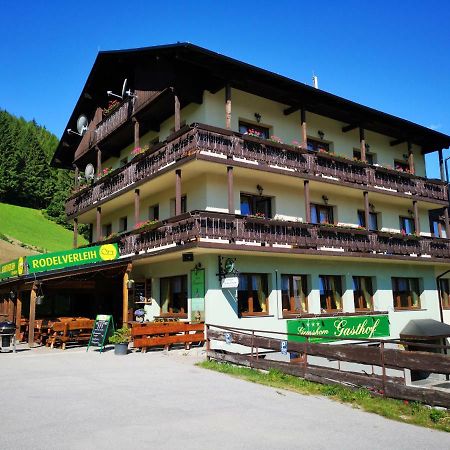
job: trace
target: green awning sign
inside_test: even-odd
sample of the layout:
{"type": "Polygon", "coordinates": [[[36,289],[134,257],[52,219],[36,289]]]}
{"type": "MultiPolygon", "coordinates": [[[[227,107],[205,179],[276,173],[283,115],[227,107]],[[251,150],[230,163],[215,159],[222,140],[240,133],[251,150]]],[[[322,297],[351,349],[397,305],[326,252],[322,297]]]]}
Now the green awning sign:
{"type": "Polygon", "coordinates": [[[29,274],[60,269],[99,262],[115,260],[119,258],[119,250],[117,244],[105,244],[103,245],[69,250],[39,255],[27,256],[26,259],[29,274]]]}
{"type": "Polygon", "coordinates": [[[0,265],[0,280],[8,278],[16,277],[24,274],[24,258],[19,258],[0,265]]]}
{"type": "Polygon", "coordinates": [[[309,339],[310,342],[332,342],[334,337],[345,339],[364,339],[371,338],[386,337],[390,335],[389,322],[388,315],[376,315],[368,316],[349,316],[321,318],[320,317],[291,320],[287,320],[287,332],[300,335],[298,336],[288,336],[289,341],[304,342],[307,336],[314,336],[309,339]]]}

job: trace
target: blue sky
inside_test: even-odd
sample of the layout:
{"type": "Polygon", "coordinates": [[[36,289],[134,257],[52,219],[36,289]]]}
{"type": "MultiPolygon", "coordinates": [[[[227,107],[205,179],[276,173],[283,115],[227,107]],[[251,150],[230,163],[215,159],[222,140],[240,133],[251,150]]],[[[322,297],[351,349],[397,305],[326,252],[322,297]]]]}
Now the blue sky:
{"type": "MultiPolygon", "coordinates": [[[[450,135],[450,2],[442,1],[320,1],[206,1],[103,1],[28,1],[3,3],[0,19],[0,53],[3,57],[0,73],[0,107],[27,119],[34,119],[60,137],[99,50],[128,48],[187,41],[310,84],[313,71],[319,76],[319,88],[438,130],[450,135]]],[[[438,176],[437,159],[431,156],[427,161],[429,177],[438,176]]]]}

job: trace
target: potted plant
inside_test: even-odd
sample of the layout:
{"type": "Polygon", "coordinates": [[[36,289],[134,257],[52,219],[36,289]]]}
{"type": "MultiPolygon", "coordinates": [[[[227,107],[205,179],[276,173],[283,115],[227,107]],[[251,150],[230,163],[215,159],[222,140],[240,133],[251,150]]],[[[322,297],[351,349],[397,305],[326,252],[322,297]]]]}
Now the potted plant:
{"type": "Polygon", "coordinates": [[[126,355],[128,350],[128,345],[131,340],[131,330],[125,326],[116,330],[113,335],[109,339],[109,343],[115,344],[114,350],[115,355],[126,355]]]}

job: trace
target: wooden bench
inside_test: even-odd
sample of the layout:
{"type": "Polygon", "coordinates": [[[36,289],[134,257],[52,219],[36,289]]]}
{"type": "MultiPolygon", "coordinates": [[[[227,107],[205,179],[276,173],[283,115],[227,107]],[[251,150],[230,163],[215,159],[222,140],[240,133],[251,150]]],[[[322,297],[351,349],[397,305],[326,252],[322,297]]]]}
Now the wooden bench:
{"type": "Polygon", "coordinates": [[[170,322],[157,322],[155,323],[134,324],[131,331],[132,335],[134,348],[140,348],[142,352],[146,352],[147,348],[163,346],[165,349],[169,349],[172,344],[184,344],[185,349],[189,349],[191,343],[200,343],[205,341],[204,330],[204,323],[170,322]]]}
{"type": "Polygon", "coordinates": [[[46,345],[52,348],[61,343],[61,347],[64,351],[67,343],[73,343],[80,344],[89,342],[95,320],[83,319],[81,320],[75,320],[59,322],[55,322],[50,330],[46,345]]]}

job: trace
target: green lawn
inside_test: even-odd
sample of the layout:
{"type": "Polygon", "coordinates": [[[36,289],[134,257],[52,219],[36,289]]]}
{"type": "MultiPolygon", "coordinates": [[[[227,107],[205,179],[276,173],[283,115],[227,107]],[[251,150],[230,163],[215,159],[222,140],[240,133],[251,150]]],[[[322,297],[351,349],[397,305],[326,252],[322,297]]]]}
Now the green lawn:
{"type": "MultiPolygon", "coordinates": [[[[41,211],[29,208],[0,203],[0,233],[8,237],[47,252],[73,248],[73,233],[52,221],[45,218],[41,211]]],[[[87,243],[81,235],[78,239],[79,246],[87,243]]]]}

